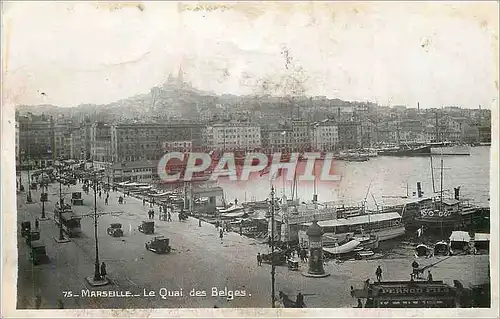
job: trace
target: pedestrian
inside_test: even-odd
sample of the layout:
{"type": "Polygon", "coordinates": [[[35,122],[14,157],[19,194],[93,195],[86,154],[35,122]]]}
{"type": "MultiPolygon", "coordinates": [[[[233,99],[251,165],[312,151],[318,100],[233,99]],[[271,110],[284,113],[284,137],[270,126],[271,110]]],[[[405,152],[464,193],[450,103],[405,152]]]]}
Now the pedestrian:
{"type": "Polygon", "coordinates": [[[221,228],[220,233],[220,234],[221,244],[223,240],[223,231],[221,228]]]}
{"type": "Polygon", "coordinates": [[[35,299],[35,307],[36,309],[40,309],[42,303],[42,299],[40,295],[37,295],[35,299]]]}
{"type": "Polygon", "coordinates": [[[144,196],[143,201],[143,206],[145,206],[146,200],[144,196]]]}
{"type": "Polygon", "coordinates": [[[200,228],[202,226],[201,221],[201,219],[198,219],[199,223],[198,222],[199,226],[200,228]]]}
{"type": "Polygon", "coordinates": [[[103,263],[102,261],[100,269],[100,273],[102,278],[105,279],[107,275],[106,269],[106,265],[104,261],[103,263]]]}
{"type": "Polygon", "coordinates": [[[99,189],[99,198],[103,197],[102,196],[102,193],[99,189]]]}
{"type": "Polygon", "coordinates": [[[357,308],[363,308],[363,305],[361,299],[358,298],[357,308]]]}
{"type": "Polygon", "coordinates": [[[257,255],[257,262],[258,266],[261,266],[261,262],[262,256],[261,258],[260,251],[257,255]]]}
{"type": "Polygon", "coordinates": [[[155,213],[153,209],[151,212],[151,219],[155,219],[154,218],[155,213]]]}
{"type": "Polygon", "coordinates": [[[296,301],[295,303],[297,308],[303,308],[304,306],[304,298],[300,291],[296,297],[296,301]]]}
{"type": "Polygon", "coordinates": [[[166,221],[171,222],[172,222],[171,214],[169,210],[168,215],[168,220],[166,221]]]}
{"type": "Polygon", "coordinates": [[[353,297],[355,297],[355,293],[354,288],[353,286],[350,286],[350,293],[351,297],[355,298],[353,297]]]}
{"type": "Polygon", "coordinates": [[[428,281],[431,282],[433,281],[433,277],[430,270],[428,272],[428,281]]]}
{"type": "Polygon", "coordinates": [[[38,218],[36,218],[35,223],[35,227],[38,231],[39,229],[39,222],[38,218]]]}
{"type": "Polygon", "coordinates": [[[375,274],[376,274],[377,281],[380,282],[382,277],[382,270],[380,265],[379,265],[376,270],[375,274]]]}
{"type": "Polygon", "coordinates": [[[364,289],[366,290],[370,288],[370,281],[369,277],[366,281],[365,279],[364,285],[364,289]]]}
{"type": "Polygon", "coordinates": [[[64,304],[62,300],[63,299],[58,299],[58,308],[60,309],[64,309],[64,304]]]}
{"type": "Polygon", "coordinates": [[[419,265],[415,259],[412,264],[413,276],[418,279],[419,277],[419,265]]]}
{"type": "Polygon", "coordinates": [[[108,199],[106,196],[105,201],[105,205],[108,205],[108,199]]]}

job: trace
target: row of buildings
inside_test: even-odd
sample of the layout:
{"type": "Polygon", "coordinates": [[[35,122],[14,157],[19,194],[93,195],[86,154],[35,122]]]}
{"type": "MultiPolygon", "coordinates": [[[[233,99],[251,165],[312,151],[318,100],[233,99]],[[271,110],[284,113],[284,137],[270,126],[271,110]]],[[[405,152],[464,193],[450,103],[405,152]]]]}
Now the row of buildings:
{"type": "Polygon", "coordinates": [[[157,160],[165,153],[171,151],[252,150],[275,152],[331,151],[373,146],[384,143],[447,141],[461,143],[490,142],[491,129],[489,125],[474,125],[469,122],[447,116],[426,121],[409,119],[379,122],[371,120],[343,120],[327,119],[317,122],[310,122],[298,119],[266,124],[255,124],[248,121],[224,121],[216,123],[185,122],[153,123],[110,123],[85,121],[78,123],[68,120],[30,114],[16,117],[16,158],[19,165],[28,158],[36,165],[49,165],[54,158],[89,159],[104,163],[128,162],[140,160],[157,160]]]}

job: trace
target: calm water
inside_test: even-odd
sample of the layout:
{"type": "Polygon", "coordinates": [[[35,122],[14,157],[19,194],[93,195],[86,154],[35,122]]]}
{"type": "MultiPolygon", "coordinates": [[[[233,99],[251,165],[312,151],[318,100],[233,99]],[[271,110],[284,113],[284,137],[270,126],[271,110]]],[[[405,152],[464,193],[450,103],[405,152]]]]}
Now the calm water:
{"type": "MultiPolygon", "coordinates": [[[[341,180],[337,182],[323,182],[316,185],[319,202],[342,201],[349,203],[359,203],[363,201],[369,188],[367,200],[368,207],[375,208],[375,200],[378,205],[387,204],[392,201],[386,196],[406,196],[408,187],[410,197],[416,189],[416,183],[420,180],[425,196],[433,193],[430,157],[375,157],[366,162],[334,162],[332,171],[341,176],[341,180]]],[[[448,190],[451,195],[454,187],[461,186],[461,197],[471,199],[477,204],[489,206],[490,147],[473,147],[470,156],[443,156],[443,190],[448,190]]],[[[270,187],[270,182],[267,176],[248,182],[238,182],[222,180],[217,183],[224,189],[226,197],[229,201],[236,199],[240,201],[261,200],[269,197],[270,187]]],[[[298,189],[298,197],[303,201],[310,201],[314,192],[314,182],[299,182],[298,189]]],[[[291,183],[278,178],[273,184],[276,189],[276,194],[280,197],[283,193],[291,199],[291,183]]],[[[440,190],[441,156],[433,156],[434,180],[436,192],[440,190]]]]}

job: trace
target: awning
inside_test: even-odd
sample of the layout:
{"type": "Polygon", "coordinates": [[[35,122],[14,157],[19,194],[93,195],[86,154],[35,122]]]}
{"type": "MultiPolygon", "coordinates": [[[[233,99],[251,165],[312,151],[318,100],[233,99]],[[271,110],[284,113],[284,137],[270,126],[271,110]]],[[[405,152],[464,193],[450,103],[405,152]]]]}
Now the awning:
{"type": "Polygon", "coordinates": [[[469,242],[470,240],[470,236],[468,232],[462,231],[453,231],[449,239],[453,242],[469,242]]]}
{"type": "Polygon", "coordinates": [[[474,241],[476,242],[480,241],[483,242],[489,242],[490,240],[490,234],[482,233],[476,233],[474,236],[474,241]]]}

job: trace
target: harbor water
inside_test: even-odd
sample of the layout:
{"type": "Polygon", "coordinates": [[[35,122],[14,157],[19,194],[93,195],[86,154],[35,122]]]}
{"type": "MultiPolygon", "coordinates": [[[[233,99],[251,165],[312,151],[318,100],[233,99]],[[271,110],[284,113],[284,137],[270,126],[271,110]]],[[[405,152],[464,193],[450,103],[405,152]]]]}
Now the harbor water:
{"type": "MultiPolygon", "coordinates": [[[[416,190],[416,183],[421,181],[424,197],[433,195],[433,177],[431,172],[434,171],[434,191],[439,193],[441,189],[441,173],[443,182],[443,191],[446,196],[453,193],[453,188],[460,186],[460,194],[463,199],[470,199],[472,203],[482,206],[488,206],[490,194],[490,147],[474,147],[470,149],[470,156],[432,156],[432,171],[431,166],[431,157],[395,157],[381,156],[372,158],[365,162],[346,162],[333,160],[332,169],[335,175],[340,175],[340,181],[319,182],[315,183],[311,182],[299,181],[297,187],[297,195],[300,201],[307,202],[311,201],[313,194],[317,193],[319,202],[336,202],[348,204],[360,204],[366,199],[366,204],[369,209],[374,209],[378,206],[389,205],[391,197],[406,196],[407,194],[411,197],[416,190]],[[444,162],[441,170],[441,158],[444,162]]],[[[275,187],[277,196],[285,195],[291,199],[293,182],[280,177],[271,182],[268,174],[250,181],[230,181],[226,179],[222,179],[217,182],[224,190],[227,201],[232,201],[236,199],[240,202],[256,200],[263,200],[269,197],[271,183],[275,187]]],[[[306,164],[302,161],[298,166],[306,164]]]]}

